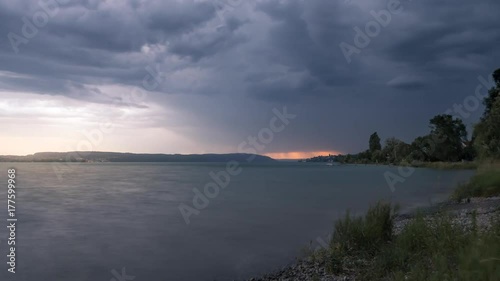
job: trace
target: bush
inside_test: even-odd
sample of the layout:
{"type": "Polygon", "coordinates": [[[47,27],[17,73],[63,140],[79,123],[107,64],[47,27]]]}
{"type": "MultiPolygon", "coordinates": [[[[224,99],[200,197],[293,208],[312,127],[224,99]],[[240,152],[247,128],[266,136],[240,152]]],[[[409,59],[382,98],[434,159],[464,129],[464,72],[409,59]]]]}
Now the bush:
{"type": "Polygon", "coordinates": [[[478,171],[476,175],[472,177],[469,183],[462,185],[457,188],[452,196],[453,199],[460,201],[467,198],[474,197],[488,197],[500,195],[500,167],[496,165],[488,165],[486,166],[482,166],[478,171]]]}
{"type": "Polygon", "coordinates": [[[330,272],[341,272],[345,267],[356,266],[358,262],[362,262],[358,257],[367,258],[373,257],[380,251],[380,247],[392,240],[392,235],[393,221],[397,212],[397,208],[394,208],[389,204],[379,202],[376,206],[370,207],[365,216],[366,217],[352,217],[348,212],[343,219],[338,220],[335,224],[335,229],[330,244],[330,252],[327,258],[327,267],[330,272]]]}
{"type": "Polygon", "coordinates": [[[466,232],[456,226],[452,225],[449,218],[445,215],[426,221],[420,216],[413,220],[391,244],[387,244],[377,257],[370,270],[365,273],[362,280],[375,280],[379,279],[390,280],[500,280],[500,223],[496,222],[492,230],[481,233],[474,231],[466,232]]]}
{"type": "MultiPolygon", "coordinates": [[[[369,209],[364,217],[354,217],[349,214],[335,223],[335,229],[327,251],[321,251],[320,259],[326,262],[327,270],[332,273],[347,273],[354,274],[357,280],[399,280],[403,281],[420,280],[462,280],[467,281],[477,280],[481,281],[500,280],[500,217],[489,230],[480,232],[477,228],[476,212],[472,213],[472,227],[470,231],[463,230],[461,226],[454,225],[451,218],[443,214],[439,214],[430,218],[424,218],[421,214],[410,221],[398,236],[393,236],[393,226],[397,208],[393,208],[390,204],[379,203],[369,209]]],[[[470,182],[479,183],[488,186],[492,177],[490,169],[484,169],[480,172],[486,179],[477,179],[470,182]]]]}

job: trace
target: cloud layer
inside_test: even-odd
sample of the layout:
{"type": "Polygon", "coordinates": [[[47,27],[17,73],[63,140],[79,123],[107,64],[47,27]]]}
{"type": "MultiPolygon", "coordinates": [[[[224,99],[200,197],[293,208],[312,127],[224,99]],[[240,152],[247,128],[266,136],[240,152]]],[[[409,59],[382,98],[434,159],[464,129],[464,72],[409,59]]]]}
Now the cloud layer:
{"type": "MultiPolygon", "coordinates": [[[[72,130],[92,128],[101,117],[112,118],[119,128],[107,142],[94,150],[134,150],[138,152],[228,152],[235,151],[238,144],[268,124],[273,108],[287,107],[298,116],[262,153],[325,151],[354,152],[366,148],[369,134],[376,130],[384,137],[396,136],[408,141],[426,132],[428,120],[474,94],[480,75],[486,77],[498,66],[500,37],[498,15],[499,1],[403,0],[397,3],[399,13],[390,13],[390,19],[376,16],[384,14],[395,1],[341,0],[269,0],[247,1],[238,0],[98,1],[47,0],[19,1],[2,0],[0,5],[0,89],[3,97],[18,101],[18,109],[0,114],[0,118],[22,124],[26,107],[38,101],[56,102],[62,113],[49,120],[45,119],[47,112],[34,110],[34,118],[50,127],[64,122],[66,110],[73,109],[85,113],[72,130]],[[379,22],[378,30],[363,49],[356,45],[357,30],[370,33],[369,26],[379,22]],[[126,98],[137,88],[143,89],[149,74],[147,97],[139,100],[126,98]],[[356,47],[359,51],[346,58],[340,47],[341,42],[356,47]],[[144,130],[143,149],[131,140],[138,130],[144,130]],[[134,113],[124,121],[122,112],[134,113]]],[[[45,150],[33,141],[22,152],[45,150]]],[[[480,113],[479,109],[464,123],[473,125],[480,113]]],[[[21,137],[12,130],[5,141],[21,137]]],[[[69,128],[60,128],[61,135],[72,134],[69,128]]]]}

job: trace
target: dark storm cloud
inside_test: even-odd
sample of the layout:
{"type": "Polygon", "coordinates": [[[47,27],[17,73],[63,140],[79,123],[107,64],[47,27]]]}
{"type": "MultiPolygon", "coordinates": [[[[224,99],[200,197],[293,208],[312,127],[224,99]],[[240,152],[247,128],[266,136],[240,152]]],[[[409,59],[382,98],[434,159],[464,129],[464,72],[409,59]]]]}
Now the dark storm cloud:
{"type": "Polygon", "coordinates": [[[209,57],[220,52],[223,52],[241,43],[243,43],[248,39],[240,35],[234,35],[233,33],[245,23],[235,18],[231,18],[226,21],[226,26],[220,29],[216,32],[211,31],[207,33],[196,33],[192,32],[184,35],[172,41],[169,50],[172,53],[183,57],[187,57],[196,62],[203,58],[209,57]]]}
{"type": "Polygon", "coordinates": [[[141,8],[148,11],[140,17],[148,24],[146,25],[152,29],[160,30],[168,34],[173,34],[183,32],[187,30],[191,30],[211,19],[215,14],[214,6],[209,1],[205,2],[183,1],[185,2],[167,1],[169,5],[160,4],[161,2],[152,5],[144,4],[141,8]],[[149,7],[153,7],[156,9],[149,9],[149,7]]]}
{"type": "Polygon", "coordinates": [[[340,1],[288,1],[283,2],[275,1],[263,1],[256,7],[272,19],[273,23],[269,30],[269,44],[265,49],[268,53],[263,55],[268,56],[270,62],[286,67],[289,71],[284,75],[302,73],[298,82],[290,81],[284,84],[282,78],[276,83],[269,83],[265,82],[253,87],[269,88],[254,94],[264,97],[266,91],[266,96],[273,95],[281,96],[287,93],[292,96],[298,94],[306,95],[320,92],[328,93],[332,86],[356,83],[360,77],[351,74],[356,71],[357,66],[349,66],[345,64],[342,54],[338,50],[338,42],[329,39],[334,38],[338,39],[343,35],[347,35],[350,31],[343,24],[333,21],[342,11],[340,1]]]}
{"type": "Polygon", "coordinates": [[[37,1],[2,1],[0,5],[0,70],[18,74],[20,77],[0,76],[0,87],[10,91],[28,91],[42,94],[63,95],[88,102],[114,103],[116,99],[98,87],[110,84],[138,86],[146,73],[144,66],[158,64],[165,73],[165,80],[155,90],[166,95],[153,98],[158,104],[168,104],[204,117],[199,119],[200,134],[218,141],[220,136],[230,145],[246,137],[249,131],[257,130],[265,120],[254,116],[266,116],[273,107],[285,105],[303,114],[284,134],[288,141],[271,145],[271,150],[333,150],[354,151],[364,148],[368,135],[378,129],[383,137],[396,136],[409,140],[427,130],[427,121],[474,92],[478,75],[486,76],[498,67],[500,37],[498,15],[499,1],[401,0],[402,12],[391,16],[391,20],[367,46],[352,56],[349,64],[338,45],[343,42],[354,45],[355,27],[364,30],[367,23],[375,19],[371,13],[387,9],[389,0],[366,1],[322,0],[271,0],[245,1],[236,6],[222,4],[224,0],[204,1],[72,1],[59,7],[59,12],[26,43],[18,45],[19,53],[15,53],[7,36],[11,32],[22,35],[23,15],[30,19],[40,8],[37,1]]]}
{"type": "Polygon", "coordinates": [[[97,88],[89,86],[69,80],[64,80],[47,77],[44,79],[34,79],[27,77],[10,77],[4,75],[0,84],[1,88],[9,91],[20,92],[34,92],[46,95],[60,95],[79,100],[95,103],[108,104],[112,104],[116,106],[121,106],[141,108],[147,108],[147,106],[139,104],[135,104],[125,100],[121,97],[113,97],[108,95],[97,88]]]}
{"type": "Polygon", "coordinates": [[[425,86],[426,82],[426,81],[419,77],[411,76],[398,76],[387,83],[388,86],[403,89],[419,89],[425,86]]]}

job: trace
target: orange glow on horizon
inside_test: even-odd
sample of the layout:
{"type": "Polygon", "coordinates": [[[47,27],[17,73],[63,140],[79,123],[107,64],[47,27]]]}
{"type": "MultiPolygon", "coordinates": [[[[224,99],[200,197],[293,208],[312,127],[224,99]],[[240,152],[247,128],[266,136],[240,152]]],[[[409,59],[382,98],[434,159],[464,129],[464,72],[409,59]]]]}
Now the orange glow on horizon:
{"type": "Polygon", "coordinates": [[[329,154],[333,155],[337,155],[342,153],[341,152],[333,151],[316,151],[312,152],[285,152],[267,153],[264,155],[275,159],[304,159],[313,157],[318,156],[328,156],[329,154]]]}

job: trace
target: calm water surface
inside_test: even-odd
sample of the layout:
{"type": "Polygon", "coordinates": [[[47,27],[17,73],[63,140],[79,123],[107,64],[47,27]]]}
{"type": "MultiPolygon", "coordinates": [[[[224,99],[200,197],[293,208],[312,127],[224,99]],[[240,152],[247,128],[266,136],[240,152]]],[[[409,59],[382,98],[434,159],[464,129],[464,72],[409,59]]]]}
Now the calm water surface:
{"type": "Polygon", "coordinates": [[[335,218],[343,215],[346,208],[356,214],[381,199],[397,202],[404,208],[429,205],[447,197],[456,184],[465,181],[472,175],[473,171],[444,171],[418,169],[392,192],[384,177],[385,172],[398,173],[397,168],[381,166],[343,166],[333,167],[320,164],[284,163],[245,165],[240,175],[232,177],[230,184],[197,215],[192,215],[190,225],[186,224],[179,211],[179,204],[184,203],[192,206],[193,188],[201,188],[212,180],[208,174],[226,169],[224,164],[128,163],[74,164],[58,179],[51,163],[0,163],[0,276],[0,280],[109,281],[114,278],[113,270],[119,273],[126,267],[126,275],[135,276],[134,281],[155,281],[230,280],[247,278],[280,268],[293,260],[304,246],[318,238],[326,240],[335,218]],[[17,274],[7,273],[7,205],[7,169],[13,167],[17,169],[17,274]]]}

